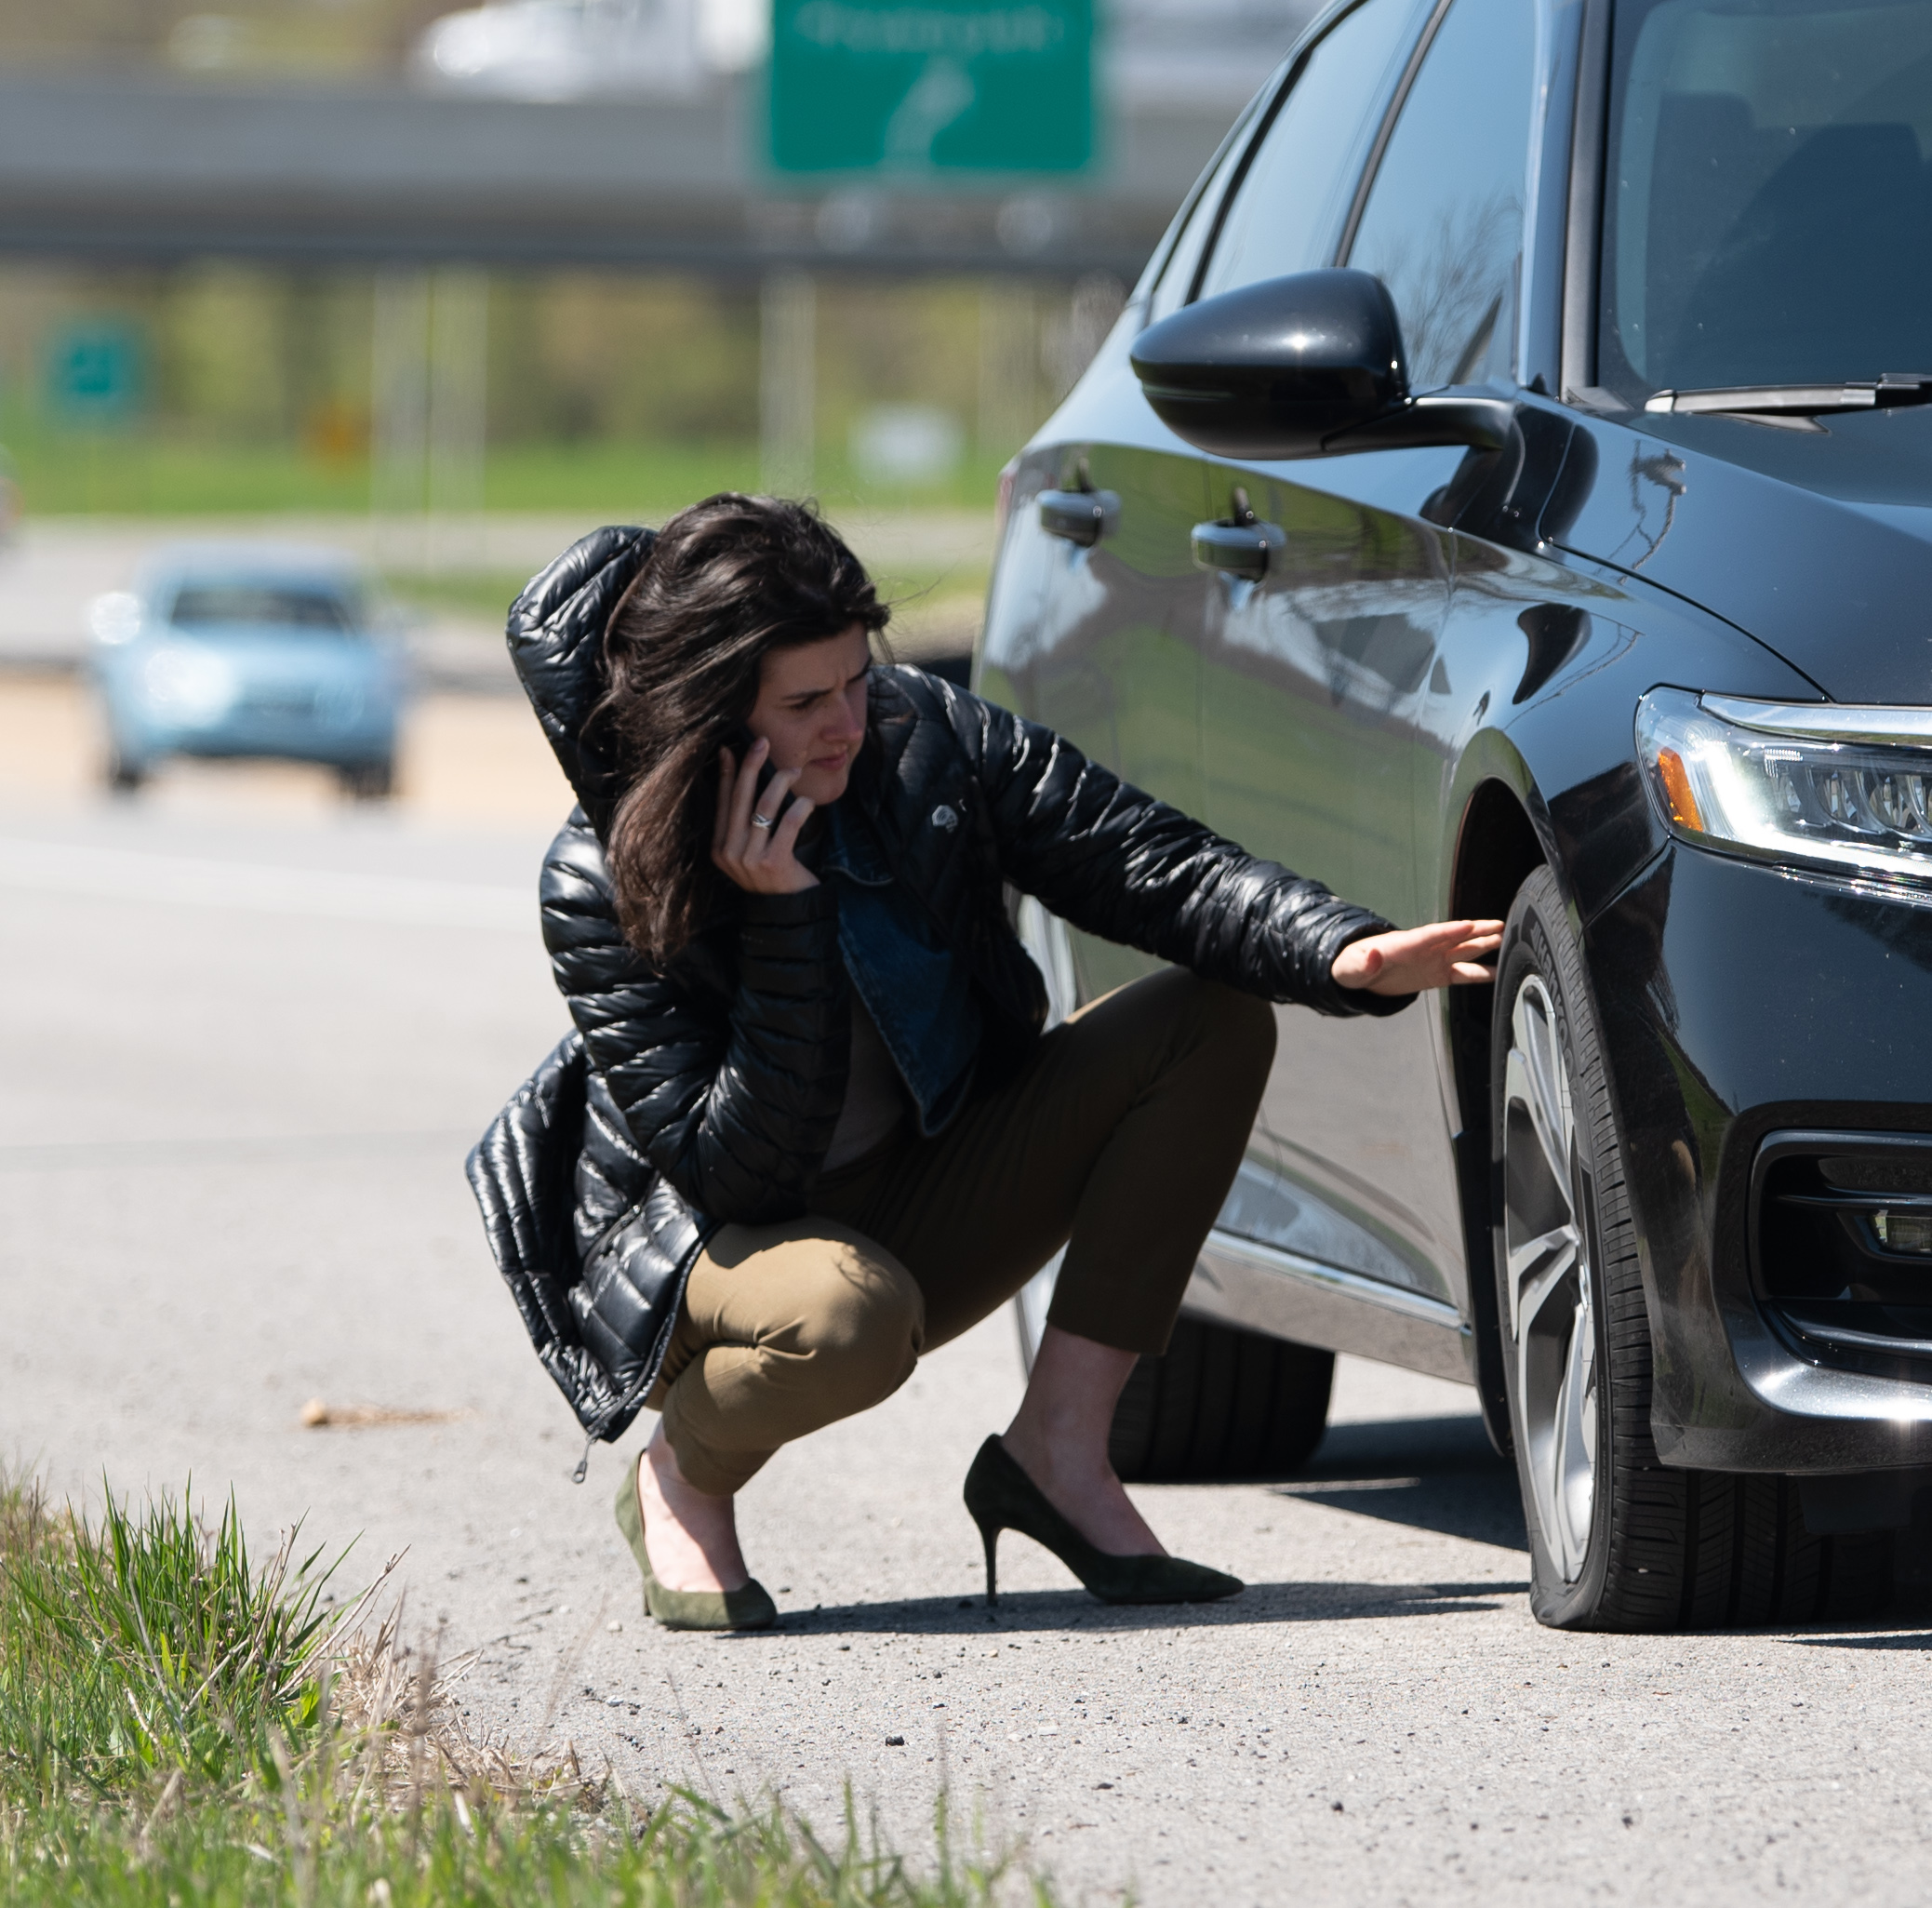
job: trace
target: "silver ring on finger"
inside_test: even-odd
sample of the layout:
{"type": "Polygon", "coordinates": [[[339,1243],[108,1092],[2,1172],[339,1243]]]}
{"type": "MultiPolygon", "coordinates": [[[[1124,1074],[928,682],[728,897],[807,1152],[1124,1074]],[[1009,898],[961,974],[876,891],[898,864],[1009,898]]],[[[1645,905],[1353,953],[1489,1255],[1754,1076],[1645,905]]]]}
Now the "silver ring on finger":
{"type": "Polygon", "coordinates": [[[773,819],[757,812],[753,811],[750,818],[751,825],[761,830],[768,830],[774,825],[773,819]]]}

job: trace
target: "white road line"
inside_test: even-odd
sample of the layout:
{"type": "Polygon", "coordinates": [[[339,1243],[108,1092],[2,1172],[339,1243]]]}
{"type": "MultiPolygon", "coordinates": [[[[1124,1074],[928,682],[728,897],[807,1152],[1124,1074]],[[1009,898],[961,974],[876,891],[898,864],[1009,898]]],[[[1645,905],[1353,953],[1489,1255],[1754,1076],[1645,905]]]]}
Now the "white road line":
{"type": "Polygon", "coordinates": [[[533,932],[539,921],[535,887],[521,887],[216,861],[75,845],[0,839],[0,887],[105,899],[406,926],[533,932]]]}

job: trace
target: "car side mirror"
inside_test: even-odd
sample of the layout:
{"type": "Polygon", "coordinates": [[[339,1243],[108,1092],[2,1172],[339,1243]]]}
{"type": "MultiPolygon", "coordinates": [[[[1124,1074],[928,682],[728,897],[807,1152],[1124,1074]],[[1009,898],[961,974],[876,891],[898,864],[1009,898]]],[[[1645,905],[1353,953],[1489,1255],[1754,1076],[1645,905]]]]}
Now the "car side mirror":
{"type": "Polygon", "coordinates": [[[1142,332],[1131,351],[1131,365],[1155,414],[1187,442],[1210,454],[1240,460],[1287,460],[1366,449],[1451,446],[1497,451],[1508,443],[1513,407],[1504,400],[1436,394],[1411,395],[1397,314],[1383,282],[1365,271],[1339,267],[1299,274],[1245,287],[1183,308],[1142,332]]]}

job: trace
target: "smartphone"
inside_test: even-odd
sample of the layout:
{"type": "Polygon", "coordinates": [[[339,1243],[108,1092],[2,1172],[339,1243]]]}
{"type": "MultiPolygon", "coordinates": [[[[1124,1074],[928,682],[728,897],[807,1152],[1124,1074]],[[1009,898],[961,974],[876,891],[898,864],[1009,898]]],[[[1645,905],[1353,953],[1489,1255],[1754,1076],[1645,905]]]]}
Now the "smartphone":
{"type": "MultiPolygon", "coordinates": [[[[737,764],[741,767],[757,739],[746,724],[740,723],[734,726],[725,738],[722,746],[730,750],[737,764]]],[[[758,808],[759,800],[775,771],[768,754],[759,771],[753,793],[753,807],[758,808]]],[[[773,816],[774,822],[779,818],[773,816]]]]}

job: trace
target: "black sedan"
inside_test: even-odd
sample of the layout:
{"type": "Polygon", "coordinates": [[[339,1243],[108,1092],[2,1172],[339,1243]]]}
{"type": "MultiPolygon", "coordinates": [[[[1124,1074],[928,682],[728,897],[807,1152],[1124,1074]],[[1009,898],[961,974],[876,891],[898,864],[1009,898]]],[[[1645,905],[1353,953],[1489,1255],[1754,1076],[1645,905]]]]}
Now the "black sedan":
{"type": "MultiPolygon", "coordinates": [[[[1399,920],[1507,915],[1499,980],[1370,1024],[1284,1010],[1274,1080],[1167,1358],[1144,1364],[1116,1421],[1115,1454],[1129,1475],[1248,1474],[1293,1466],[1320,1437],[1335,1350],[1469,1381],[1523,1488],[1539,1618],[1560,1626],[1655,1629],[1859,1614],[1887,1596],[1896,1533],[1932,1478],[1932,0],[1355,0],[1314,25],[1223,144],[1084,380],[1010,470],[978,684],[1233,838],[1399,920]]],[[[1069,932],[1028,905],[1031,943],[1063,1005],[1130,979],[1139,957],[1069,932]]]]}

